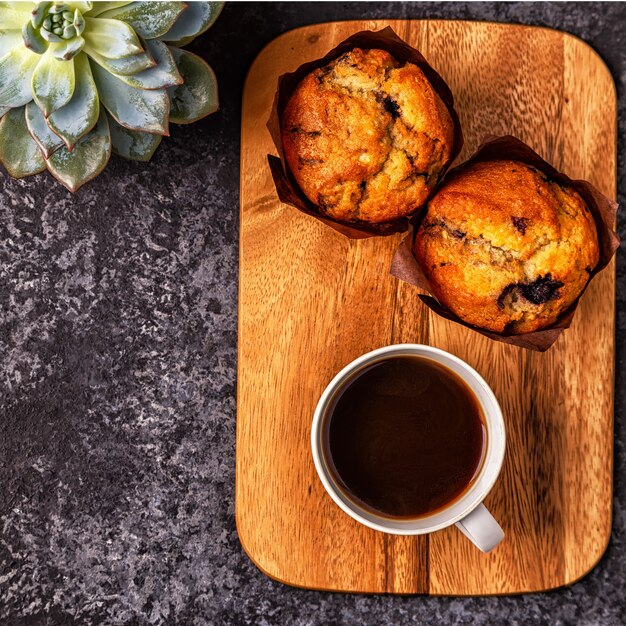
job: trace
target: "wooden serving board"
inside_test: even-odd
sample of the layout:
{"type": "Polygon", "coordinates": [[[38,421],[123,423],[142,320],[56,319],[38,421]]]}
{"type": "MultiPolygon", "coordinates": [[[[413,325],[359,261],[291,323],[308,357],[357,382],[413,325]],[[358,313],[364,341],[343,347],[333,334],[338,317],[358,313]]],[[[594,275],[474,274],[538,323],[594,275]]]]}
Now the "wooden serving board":
{"type": "Polygon", "coordinates": [[[615,197],[616,105],[614,82],[605,64],[589,46],[572,36],[544,28],[454,21],[355,21],[308,26],[282,35],[266,47],[253,63],[245,85],[242,118],[241,207],[236,513],[239,537],[250,558],[269,576],[295,586],[342,591],[468,595],[517,593],[549,589],[574,582],[594,567],[608,545],[611,523],[613,436],[614,264],[595,278],[583,298],[571,327],[547,353],[541,354],[498,343],[434,315],[417,299],[417,290],[388,275],[392,255],[402,235],[353,241],[277,200],[265,156],[275,150],[265,127],[279,75],[320,56],[355,31],[393,26],[398,35],[418,48],[451,85],[466,140],[461,160],[473,152],[486,134],[515,134],[572,178],[588,179],[608,196],[615,197]],[[385,345],[406,342],[424,343],[448,350],[472,364],[486,379],[503,405],[509,445],[502,474],[485,502],[505,530],[506,540],[490,554],[481,554],[455,527],[424,537],[396,537],[369,530],[345,515],[327,496],[315,472],[309,445],[311,419],[319,396],[336,372],[360,354],[385,345]]]}

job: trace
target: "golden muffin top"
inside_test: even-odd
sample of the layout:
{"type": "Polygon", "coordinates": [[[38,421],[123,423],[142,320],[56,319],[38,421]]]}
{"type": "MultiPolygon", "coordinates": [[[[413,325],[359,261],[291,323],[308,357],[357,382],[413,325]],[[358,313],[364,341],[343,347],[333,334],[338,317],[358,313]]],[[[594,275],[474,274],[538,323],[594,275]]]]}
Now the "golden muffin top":
{"type": "Polygon", "coordinates": [[[379,223],[396,220],[410,215],[426,201],[444,168],[449,164],[454,142],[454,125],[448,110],[419,67],[410,63],[401,64],[384,50],[355,48],[306,76],[291,95],[281,119],[281,134],[286,160],[303,192],[326,215],[342,221],[379,223]]]}
{"type": "Polygon", "coordinates": [[[415,255],[440,302],[467,323],[489,330],[514,334],[529,332],[551,325],[575,300],[584,288],[599,259],[597,232],[593,217],[581,196],[575,191],[552,180],[532,166],[513,161],[477,162],[452,174],[431,199],[415,240],[415,255]]]}

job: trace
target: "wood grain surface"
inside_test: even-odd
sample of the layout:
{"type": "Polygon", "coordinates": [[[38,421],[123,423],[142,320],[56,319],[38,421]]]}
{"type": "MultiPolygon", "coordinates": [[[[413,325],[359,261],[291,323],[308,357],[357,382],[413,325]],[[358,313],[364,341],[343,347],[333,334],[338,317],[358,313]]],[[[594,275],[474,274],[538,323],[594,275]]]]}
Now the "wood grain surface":
{"type": "Polygon", "coordinates": [[[308,26],[282,35],[262,50],[250,70],[245,87],[242,117],[240,270],[236,506],[237,528],[244,548],[256,564],[271,577],[295,586],[344,591],[468,595],[517,593],[544,590],[571,583],[586,574],[603,554],[610,536],[612,483],[614,326],[614,264],[595,278],[583,298],[571,328],[544,355],[501,344],[433,315],[417,298],[417,290],[391,277],[388,272],[393,253],[402,236],[352,241],[277,200],[265,157],[274,150],[266,127],[278,76],[320,56],[355,31],[392,26],[400,36],[419,49],[448,82],[454,94],[465,137],[464,160],[487,134],[515,134],[572,178],[588,179],[608,196],[615,197],[616,104],[614,83],[607,68],[591,47],[569,35],[543,28],[451,21],[361,21],[308,26]],[[316,475],[309,448],[311,419],[320,394],[337,371],[360,354],[390,343],[421,342],[453,352],[476,368],[491,385],[502,406],[508,434],[506,459],[500,478],[485,502],[505,530],[506,540],[491,553],[483,555],[453,527],[426,537],[395,537],[367,529],[344,514],[327,495],[316,475]]]}

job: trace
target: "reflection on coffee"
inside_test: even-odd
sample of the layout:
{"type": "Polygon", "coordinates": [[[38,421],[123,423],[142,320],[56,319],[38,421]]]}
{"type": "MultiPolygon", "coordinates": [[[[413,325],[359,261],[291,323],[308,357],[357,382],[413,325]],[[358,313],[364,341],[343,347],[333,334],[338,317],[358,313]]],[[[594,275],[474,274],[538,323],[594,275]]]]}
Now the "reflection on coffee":
{"type": "Polygon", "coordinates": [[[464,493],[478,474],[486,447],[486,427],[479,403],[464,381],[449,369],[427,358],[412,356],[402,356],[383,360],[361,371],[345,384],[326,417],[324,425],[324,455],[338,482],[351,498],[363,507],[388,517],[405,518],[423,517],[445,507],[464,493]]]}

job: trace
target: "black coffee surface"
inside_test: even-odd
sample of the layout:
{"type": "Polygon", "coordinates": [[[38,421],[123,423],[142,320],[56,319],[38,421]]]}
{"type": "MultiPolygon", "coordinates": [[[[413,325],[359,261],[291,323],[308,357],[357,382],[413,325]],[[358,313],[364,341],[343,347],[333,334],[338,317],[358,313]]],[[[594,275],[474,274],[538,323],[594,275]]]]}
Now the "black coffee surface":
{"type": "Polygon", "coordinates": [[[363,371],[348,383],[327,420],[325,432],[327,456],[331,468],[351,497],[363,506],[390,517],[413,518],[430,514],[450,503],[467,489],[480,466],[486,444],[484,420],[476,398],[464,382],[448,368],[422,357],[403,356],[384,360],[363,371]]]}

